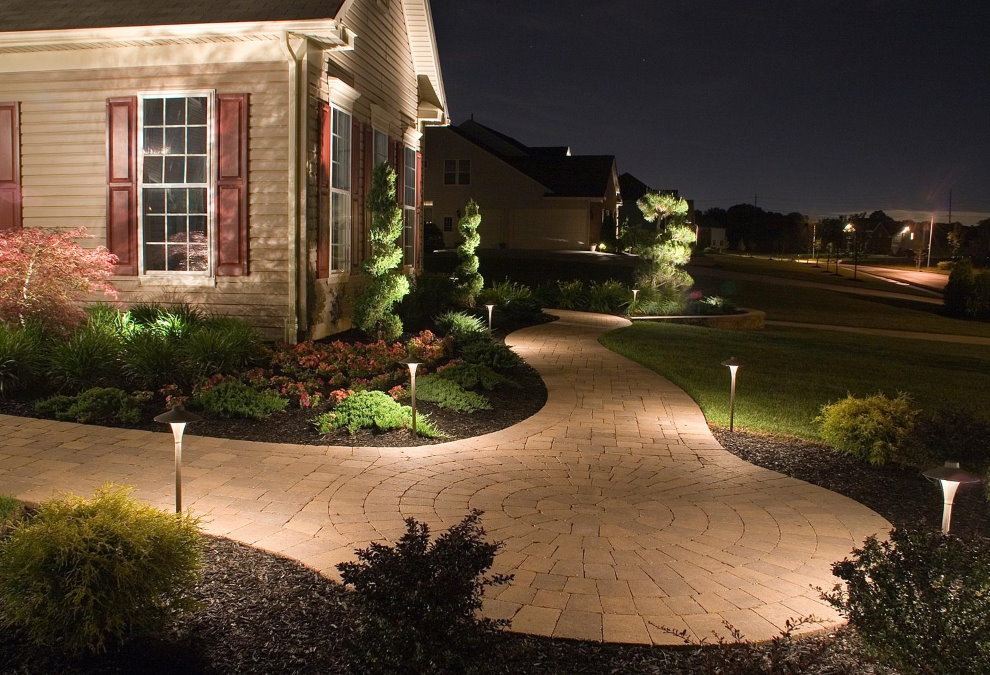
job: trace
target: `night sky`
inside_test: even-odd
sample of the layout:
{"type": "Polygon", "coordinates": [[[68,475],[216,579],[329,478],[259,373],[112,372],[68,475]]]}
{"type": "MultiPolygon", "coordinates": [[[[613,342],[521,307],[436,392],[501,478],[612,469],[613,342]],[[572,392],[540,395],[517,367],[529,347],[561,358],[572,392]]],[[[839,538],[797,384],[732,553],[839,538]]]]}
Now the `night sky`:
{"type": "Polygon", "coordinates": [[[986,0],[887,0],[758,2],[749,0],[431,0],[447,98],[455,124],[470,117],[531,145],[570,145],[574,154],[615,154],[620,173],[628,171],[655,188],[677,188],[699,208],[755,202],[763,209],[820,216],[883,209],[893,216],[946,219],[951,188],[954,220],[970,223],[990,215],[990,3],[986,0]]]}

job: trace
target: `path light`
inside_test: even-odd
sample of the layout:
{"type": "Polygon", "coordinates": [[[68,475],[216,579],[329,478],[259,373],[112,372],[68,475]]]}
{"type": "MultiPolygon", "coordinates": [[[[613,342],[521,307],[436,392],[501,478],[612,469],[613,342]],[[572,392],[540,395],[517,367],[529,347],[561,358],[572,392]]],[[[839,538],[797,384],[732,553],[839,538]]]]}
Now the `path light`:
{"type": "Polygon", "coordinates": [[[632,302],[629,309],[629,315],[632,315],[637,299],[638,293],[640,292],[639,289],[632,289],[632,296],[633,294],[632,302]]]}
{"type": "Polygon", "coordinates": [[[490,332],[492,329],[492,317],[493,309],[495,305],[493,304],[486,304],[485,306],[488,312],[488,328],[490,332]]]}
{"type": "Polygon", "coordinates": [[[175,512],[180,513],[182,509],[181,482],[181,472],[182,438],[186,424],[202,420],[201,416],[187,410],[181,406],[177,406],[167,412],[154,417],[154,421],[162,423],[168,423],[171,427],[174,439],[175,467],[175,512]]]}
{"type": "Polygon", "coordinates": [[[417,416],[416,393],[416,375],[417,367],[422,364],[422,360],[416,359],[411,355],[398,362],[407,366],[410,374],[410,388],[412,419],[412,425],[411,425],[413,436],[417,436],[417,416]]]}
{"type": "Polygon", "coordinates": [[[943,506],[942,529],[943,533],[948,534],[950,529],[951,515],[955,494],[960,484],[980,482],[980,477],[961,470],[958,462],[946,461],[943,466],[931,468],[922,474],[933,481],[938,480],[941,484],[944,500],[943,506]]]}
{"type": "Polygon", "coordinates": [[[731,381],[730,388],[730,432],[734,430],[734,412],[736,385],[736,376],[738,368],[742,365],[735,357],[732,357],[722,362],[722,365],[727,366],[730,371],[730,377],[731,381]]]}

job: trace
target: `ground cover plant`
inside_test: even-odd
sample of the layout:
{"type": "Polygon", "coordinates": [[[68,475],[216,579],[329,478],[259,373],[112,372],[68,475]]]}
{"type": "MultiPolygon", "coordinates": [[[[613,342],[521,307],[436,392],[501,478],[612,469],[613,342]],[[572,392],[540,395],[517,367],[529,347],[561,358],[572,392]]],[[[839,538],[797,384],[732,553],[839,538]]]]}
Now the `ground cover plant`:
{"type": "MultiPolygon", "coordinates": [[[[325,435],[334,430],[343,429],[353,434],[360,429],[371,429],[382,431],[411,428],[412,418],[412,407],[402,405],[382,391],[361,391],[346,394],[333,409],[315,417],[313,423],[319,432],[325,435]]],[[[438,438],[443,436],[442,432],[431,423],[428,416],[420,414],[417,419],[417,433],[428,438],[438,438]]]]}

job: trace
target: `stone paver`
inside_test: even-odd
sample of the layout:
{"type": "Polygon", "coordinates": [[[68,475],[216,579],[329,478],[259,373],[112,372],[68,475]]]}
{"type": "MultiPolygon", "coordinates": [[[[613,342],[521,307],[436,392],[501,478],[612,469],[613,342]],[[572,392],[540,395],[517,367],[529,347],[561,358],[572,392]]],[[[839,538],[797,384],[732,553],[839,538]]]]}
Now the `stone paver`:
{"type": "MultiPolygon", "coordinates": [[[[722,449],[710,434],[701,411],[684,392],[665,379],[599,346],[598,335],[627,323],[618,317],[558,311],[559,321],[515,332],[508,342],[542,374],[551,395],[544,409],[513,427],[480,437],[430,446],[403,448],[315,447],[215,439],[187,435],[184,445],[185,506],[204,518],[206,530],[296,558],[333,578],[336,565],[372,541],[393,540],[403,533],[403,519],[412,515],[438,529],[453,525],[472,508],[482,509],[489,537],[506,543],[496,562],[496,571],[514,573],[513,584],[492,590],[484,608],[490,616],[513,619],[513,630],[551,636],[636,643],[679,644],[666,628],[706,636],[728,619],[754,641],[772,637],[788,618],[813,614],[829,626],[840,620],[813,588],[834,585],[828,564],[844,557],[868,535],[887,532],[889,524],[874,512],[846,497],[744,462],[722,449]]],[[[0,416],[0,492],[41,501],[58,489],[89,493],[107,480],[134,486],[137,496],[168,510],[173,502],[171,435],[0,416]]]]}

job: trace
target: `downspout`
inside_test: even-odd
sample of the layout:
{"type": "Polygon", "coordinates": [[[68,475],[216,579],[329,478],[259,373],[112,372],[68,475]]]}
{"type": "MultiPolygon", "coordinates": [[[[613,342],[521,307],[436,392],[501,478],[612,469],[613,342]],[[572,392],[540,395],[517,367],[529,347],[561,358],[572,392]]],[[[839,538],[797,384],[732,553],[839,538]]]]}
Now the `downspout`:
{"type": "Polygon", "coordinates": [[[307,90],[302,78],[306,71],[308,42],[306,38],[286,32],[282,34],[281,46],[290,69],[289,90],[290,113],[288,119],[287,233],[288,245],[288,316],[285,327],[285,340],[291,344],[296,343],[301,332],[307,330],[306,302],[306,271],[305,256],[307,251],[305,198],[306,190],[306,161],[305,142],[307,109],[305,99],[307,90]]]}

